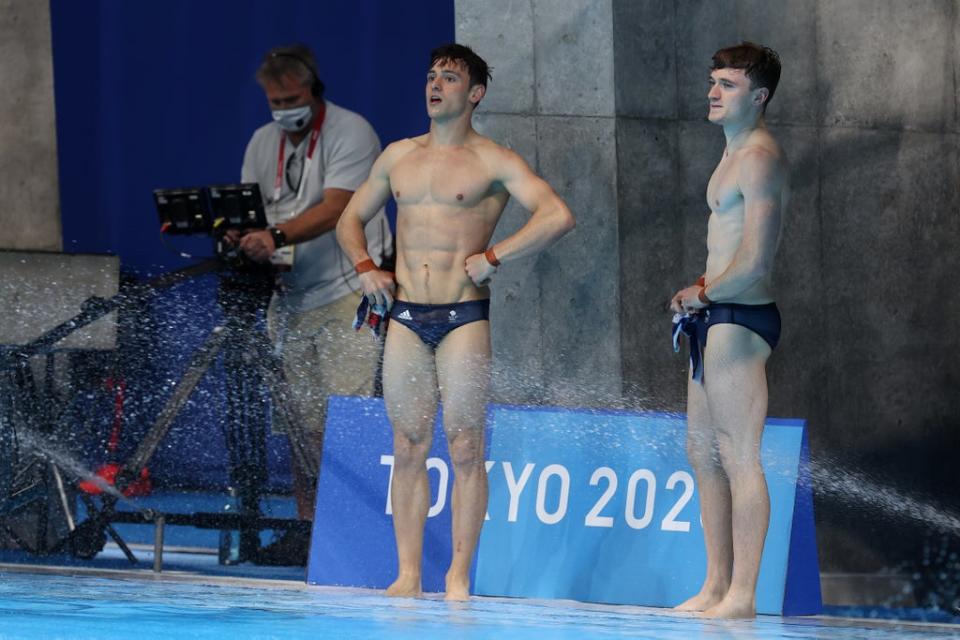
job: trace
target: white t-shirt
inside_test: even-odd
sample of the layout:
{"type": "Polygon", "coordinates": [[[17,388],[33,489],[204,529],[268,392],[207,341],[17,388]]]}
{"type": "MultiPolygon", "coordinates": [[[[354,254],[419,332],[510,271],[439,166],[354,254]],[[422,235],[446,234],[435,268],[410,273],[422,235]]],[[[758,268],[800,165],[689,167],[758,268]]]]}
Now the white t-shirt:
{"type": "MultiPolygon", "coordinates": [[[[380,151],[379,139],[371,126],[362,116],[326,101],[326,114],[307,175],[301,176],[310,140],[309,133],[296,147],[287,139],[284,152],[284,176],[279,198],[273,201],[281,136],[285,134],[278,124],[272,122],[258,129],[253,135],[246,149],[241,175],[241,182],[258,182],[263,195],[268,221],[274,225],[323,201],[323,189],[335,188],[354,191],[367,179],[370,170],[380,151]],[[301,200],[297,199],[298,180],[306,180],[301,200]]],[[[293,269],[282,274],[283,291],[276,300],[288,311],[298,313],[322,306],[360,289],[353,266],[336,241],[335,232],[331,230],[311,240],[296,244],[293,269]]],[[[392,250],[393,240],[385,214],[382,208],[366,226],[369,253],[377,264],[383,254],[392,250]]]]}

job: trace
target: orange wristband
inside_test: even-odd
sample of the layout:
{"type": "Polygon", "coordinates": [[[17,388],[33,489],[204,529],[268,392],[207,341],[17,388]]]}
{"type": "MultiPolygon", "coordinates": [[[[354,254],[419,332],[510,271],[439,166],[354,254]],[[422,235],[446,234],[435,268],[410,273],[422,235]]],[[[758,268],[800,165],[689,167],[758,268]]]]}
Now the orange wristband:
{"type": "Polygon", "coordinates": [[[705,276],[700,276],[696,282],[697,285],[701,287],[705,287],[706,283],[705,282],[705,276]]]}
{"type": "Polygon", "coordinates": [[[360,262],[355,265],[355,270],[358,275],[367,272],[377,269],[376,265],[372,259],[368,258],[360,262]]]}
{"type": "Polygon", "coordinates": [[[484,253],[485,258],[491,266],[497,267],[501,264],[499,260],[495,255],[493,247],[491,245],[484,253]]]}
{"type": "Polygon", "coordinates": [[[698,293],[698,300],[702,303],[706,305],[710,305],[713,301],[709,298],[705,292],[706,287],[702,287],[698,293]]]}

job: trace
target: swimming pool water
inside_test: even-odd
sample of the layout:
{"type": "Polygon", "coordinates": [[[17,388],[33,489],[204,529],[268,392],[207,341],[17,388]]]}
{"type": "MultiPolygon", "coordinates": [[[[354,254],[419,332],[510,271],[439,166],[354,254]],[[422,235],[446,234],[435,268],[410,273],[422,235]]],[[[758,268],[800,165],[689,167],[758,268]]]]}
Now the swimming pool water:
{"type": "Polygon", "coordinates": [[[653,638],[664,640],[702,638],[829,638],[839,640],[858,638],[960,638],[960,627],[815,618],[784,618],[763,616],[753,621],[713,621],[670,615],[664,610],[625,606],[594,605],[574,602],[478,598],[468,603],[447,603],[435,597],[420,599],[391,599],[374,590],[297,586],[290,583],[234,585],[179,582],[174,575],[156,579],[145,574],[127,579],[0,572],[0,638],[89,638],[104,639],[193,638],[352,638],[441,639],[508,638],[512,639],[653,638]]]}

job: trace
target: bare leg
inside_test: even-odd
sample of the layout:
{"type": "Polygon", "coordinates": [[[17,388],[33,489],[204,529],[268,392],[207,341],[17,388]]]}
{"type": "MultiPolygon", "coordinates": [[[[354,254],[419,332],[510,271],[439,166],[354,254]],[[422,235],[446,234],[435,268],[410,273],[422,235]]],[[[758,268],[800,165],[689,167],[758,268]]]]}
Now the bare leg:
{"type": "Polygon", "coordinates": [[[760,564],[769,520],[770,505],[767,487],[760,460],[760,446],[767,409],[767,390],[765,365],[770,353],[769,346],[756,334],[738,325],[722,324],[711,327],[705,357],[708,402],[716,429],[718,446],[723,467],[729,480],[732,509],[733,570],[729,589],[721,602],[706,610],[703,615],[713,617],[736,618],[753,617],[756,611],[755,596],[760,564]]]}
{"type": "Polygon", "coordinates": [[[712,422],[705,389],[701,384],[690,378],[688,382],[687,443],[688,458],[694,469],[700,494],[701,517],[703,525],[707,559],[706,575],[700,591],[691,598],[676,607],[679,611],[703,611],[719,603],[727,592],[730,583],[734,557],[730,523],[731,519],[731,500],[728,479],[722,467],[717,449],[716,433],[712,422]]]}
{"type": "Polygon", "coordinates": [[[390,596],[415,597],[421,595],[422,556],[424,527],[430,503],[429,486],[425,462],[430,448],[437,407],[437,381],[433,353],[412,331],[395,321],[389,328],[384,357],[383,380],[385,402],[394,433],[394,463],[391,501],[398,556],[398,576],[385,593],[390,596]]]}
{"type": "Polygon", "coordinates": [[[468,600],[470,585],[470,570],[487,507],[488,481],[484,460],[484,432],[489,394],[490,360],[489,324],[486,320],[467,324],[451,332],[438,347],[436,358],[439,384],[443,405],[444,424],[454,471],[454,482],[452,498],[452,561],[446,576],[446,600],[468,600]]]}

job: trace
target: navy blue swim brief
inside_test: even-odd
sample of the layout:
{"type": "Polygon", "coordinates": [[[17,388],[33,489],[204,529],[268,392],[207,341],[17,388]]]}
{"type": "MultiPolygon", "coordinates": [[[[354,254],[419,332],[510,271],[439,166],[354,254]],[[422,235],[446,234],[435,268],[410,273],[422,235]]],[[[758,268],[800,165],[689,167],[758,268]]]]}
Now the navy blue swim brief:
{"type": "Polygon", "coordinates": [[[685,315],[676,314],[673,323],[673,342],[675,351],[679,350],[679,337],[681,333],[687,336],[690,348],[691,369],[694,380],[703,383],[703,354],[706,346],[709,327],[718,324],[735,324],[749,329],[765,340],[772,349],[776,348],[781,332],[781,317],[776,304],[772,302],[760,305],[751,305],[732,303],[713,303],[698,313],[685,315]]]}
{"type": "Polygon", "coordinates": [[[390,311],[390,317],[415,332],[422,341],[433,349],[437,347],[446,335],[456,328],[469,323],[482,320],[489,320],[489,298],[441,305],[417,304],[404,301],[396,301],[390,311]]]}

